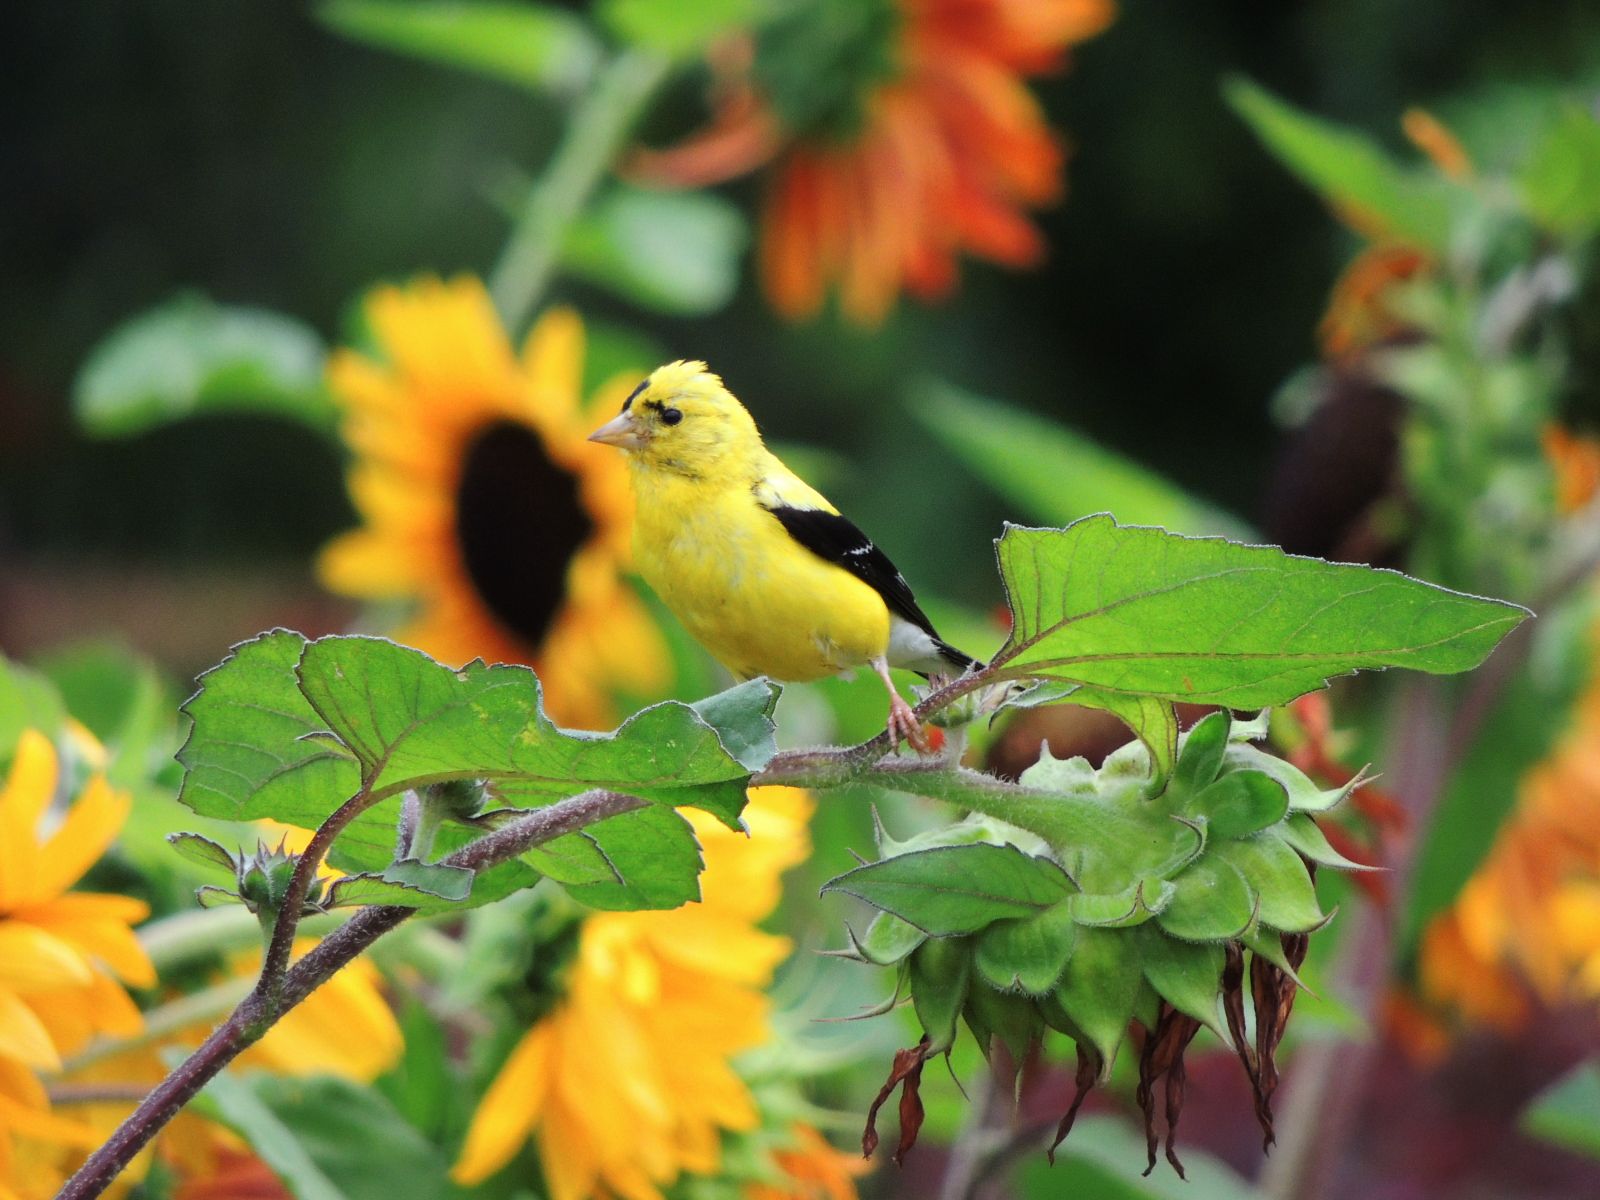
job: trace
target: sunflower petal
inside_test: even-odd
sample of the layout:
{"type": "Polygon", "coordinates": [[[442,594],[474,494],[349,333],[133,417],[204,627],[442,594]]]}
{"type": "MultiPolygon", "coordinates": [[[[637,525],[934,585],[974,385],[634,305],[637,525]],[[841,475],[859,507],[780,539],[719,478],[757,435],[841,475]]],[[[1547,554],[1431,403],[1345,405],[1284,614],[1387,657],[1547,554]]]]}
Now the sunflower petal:
{"type": "Polygon", "coordinates": [[[0,1055],[8,1055],[33,1068],[55,1071],[60,1069],[60,1058],[49,1033],[37,1014],[15,993],[8,988],[0,987],[0,1055]]]}
{"type": "Polygon", "coordinates": [[[30,922],[0,919],[0,987],[21,993],[89,983],[93,972],[83,954],[66,940],[30,922]]]}
{"type": "MultiPolygon", "coordinates": [[[[473,1185],[487,1178],[512,1158],[539,1121],[547,1089],[551,1042],[547,1026],[536,1026],[519,1042],[480,1102],[468,1131],[460,1157],[452,1169],[452,1178],[464,1185],[473,1185]]],[[[560,1194],[552,1182],[552,1194],[560,1194]]]]}

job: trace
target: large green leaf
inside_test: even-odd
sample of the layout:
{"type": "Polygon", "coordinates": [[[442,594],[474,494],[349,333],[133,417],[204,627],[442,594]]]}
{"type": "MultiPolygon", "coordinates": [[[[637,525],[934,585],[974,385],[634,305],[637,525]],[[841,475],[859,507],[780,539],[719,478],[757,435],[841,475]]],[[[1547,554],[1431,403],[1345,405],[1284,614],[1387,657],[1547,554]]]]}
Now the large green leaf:
{"type": "Polygon", "coordinates": [[[1047,859],[1030,856],[1015,847],[980,843],[913,851],[863,866],[832,879],[822,890],[844,892],[895,915],[935,937],[972,933],[999,919],[1026,916],[1051,907],[1076,889],[1060,867],[1047,859]]]}
{"type": "Polygon", "coordinates": [[[1195,498],[1156,473],[1049,419],[987,399],[979,398],[942,383],[932,383],[918,393],[907,410],[972,471],[1031,518],[1060,526],[1094,513],[1109,511],[1124,523],[1160,525],[1190,533],[1249,536],[1248,524],[1195,498]]]}
{"type": "Polygon", "coordinates": [[[299,690],[296,667],[307,644],[301,634],[277,629],[235,646],[224,662],[199,677],[199,690],[181,707],[193,726],[177,757],[186,769],[178,799],[203,816],[237,820],[271,817],[287,823],[315,826],[360,788],[360,770],[351,754],[321,735],[327,727],[299,690]]]}
{"type": "Polygon", "coordinates": [[[611,910],[650,908],[668,909],[699,899],[698,875],[701,865],[700,848],[686,819],[669,809],[651,807],[612,817],[585,830],[615,867],[621,881],[604,881],[567,887],[570,894],[592,907],[611,910]]]}
{"type": "Polygon", "coordinates": [[[0,656],[0,765],[8,762],[23,731],[31,728],[53,739],[65,717],[65,711],[56,688],[43,675],[0,656]]]}
{"type": "Polygon", "coordinates": [[[601,48],[583,21],[574,14],[540,4],[486,0],[331,0],[316,11],[324,24],[348,37],[402,54],[469,71],[540,92],[575,93],[586,83],[599,63],[601,48]]]}
{"type": "MultiPolygon", "coordinates": [[[[592,788],[611,789],[673,805],[688,804],[712,813],[731,827],[738,828],[751,768],[724,745],[716,728],[691,705],[668,701],[640,711],[613,734],[560,731],[543,713],[538,679],[527,667],[470,665],[456,672],[421,653],[379,638],[332,637],[308,644],[299,665],[301,688],[325,724],[360,760],[368,787],[380,794],[450,778],[486,778],[502,800],[513,807],[538,807],[592,788]]],[[[735,750],[754,764],[766,744],[750,727],[771,721],[772,684],[741,687],[742,702],[715,710],[737,729],[735,750]]]]}
{"type": "Polygon", "coordinates": [[[1103,514],[1055,531],[1008,526],[997,550],[1013,617],[1012,636],[993,662],[1004,677],[1057,679],[1101,689],[1238,708],[1277,705],[1325,685],[1330,678],[1360,669],[1405,667],[1442,675],[1474,668],[1529,613],[1518,606],[1453,592],[1394,572],[1291,556],[1275,548],[1243,545],[1218,538],[1188,538],[1158,529],[1122,526],[1103,514]]]}
{"type": "Polygon", "coordinates": [[[738,285],[740,259],[748,241],[748,230],[739,209],[720,197],[700,192],[653,192],[620,187],[603,196],[569,229],[563,249],[563,263],[574,275],[605,288],[645,308],[676,316],[701,315],[719,310],[730,301],[738,285]]]}
{"type": "Polygon", "coordinates": [[[73,385],[74,411],[81,426],[92,435],[115,437],[127,436],[199,413],[233,411],[260,412],[300,421],[324,433],[333,428],[336,412],[322,384],[325,347],[314,331],[288,316],[258,309],[222,305],[190,293],[128,320],[93,349],[73,385]]]}
{"type": "Polygon", "coordinates": [[[1387,234],[1432,251],[1444,251],[1449,235],[1453,187],[1440,175],[1409,170],[1393,160],[1382,148],[1363,134],[1302,112],[1251,82],[1237,78],[1227,82],[1225,97],[1272,153],[1300,179],[1346,215],[1355,216],[1366,225],[1375,223],[1387,234]]]}

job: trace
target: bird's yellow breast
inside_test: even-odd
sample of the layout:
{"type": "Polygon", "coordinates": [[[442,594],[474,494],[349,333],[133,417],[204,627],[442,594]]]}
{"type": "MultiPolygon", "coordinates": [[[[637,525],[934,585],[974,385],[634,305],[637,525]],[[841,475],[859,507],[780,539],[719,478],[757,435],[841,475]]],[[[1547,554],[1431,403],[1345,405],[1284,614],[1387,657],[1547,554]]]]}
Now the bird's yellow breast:
{"type": "Polygon", "coordinates": [[[714,656],[736,674],[799,682],[825,678],[886,654],[890,625],[887,607],[875,590],[848,572],[821,559],[794,540],[775,517],[758,503],[748,484],[718,485],[702,479],[656,476],[639,480],[634,540],[637,569],[675,615],[714,656]]]}

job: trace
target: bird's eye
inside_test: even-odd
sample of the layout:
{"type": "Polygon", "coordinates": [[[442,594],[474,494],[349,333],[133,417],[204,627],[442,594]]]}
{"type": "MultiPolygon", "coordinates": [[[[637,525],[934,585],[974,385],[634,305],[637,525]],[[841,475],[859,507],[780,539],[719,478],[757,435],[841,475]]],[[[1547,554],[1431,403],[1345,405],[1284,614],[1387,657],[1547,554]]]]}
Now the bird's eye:
{"type": "Polygon", "coordinates": [[[683,418],[683,413],[677,408],[668,407],[662,410],[661,415],[661,420],[663,424],[670,426],[674,426],[681,422],[683,418]]]}

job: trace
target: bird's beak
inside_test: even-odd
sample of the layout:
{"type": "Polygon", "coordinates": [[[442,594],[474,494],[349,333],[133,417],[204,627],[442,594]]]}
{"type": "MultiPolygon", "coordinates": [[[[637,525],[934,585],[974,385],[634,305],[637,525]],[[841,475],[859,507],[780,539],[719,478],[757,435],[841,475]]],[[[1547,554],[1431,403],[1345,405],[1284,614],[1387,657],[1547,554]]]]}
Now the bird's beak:
{"type": "Polygon", "coordinates": [[[647,434],[634,420],[631,412],[624,412],[596,430],[588,436],[588,441],[634,450],[641,449],[647,441],[647,434]]]}

